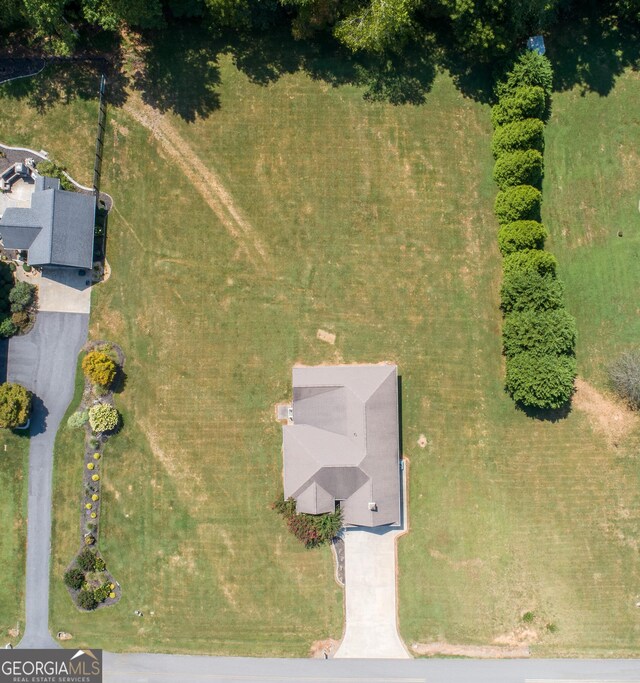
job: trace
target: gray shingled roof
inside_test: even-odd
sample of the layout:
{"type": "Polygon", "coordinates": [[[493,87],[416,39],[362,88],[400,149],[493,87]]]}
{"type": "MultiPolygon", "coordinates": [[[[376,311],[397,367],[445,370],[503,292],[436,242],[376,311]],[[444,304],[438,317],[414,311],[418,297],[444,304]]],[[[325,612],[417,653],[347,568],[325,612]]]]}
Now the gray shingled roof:
{"type": "Polygon", "coordinates": [[[284,498],[292,497],[297,500],[297,511],[318,514],[332,510],[336,500],[341,500],[345,524],[374,526],[400,523],[399,429],[397,383],[397,367],[393,365],[361,365],[357,366],[333,366],[297,367],[293,369],[293,424],[283,426],[284,498]],[[375,503],[375,510],[370,510],[370,503],[375,503]]]}
{"type": "Polygon", "coordinates": [[[57,265],[91,269],[93,263],[93,246],[95,215],[95,199],[90,195],[67,191],[59,189],[59,180],[53,178],[37,176],[30,208],[13,207],[6,209],[0,221],[0,234],[4,247],[8,249],[28,250],[28,260],[31,265],[57,265]]]}

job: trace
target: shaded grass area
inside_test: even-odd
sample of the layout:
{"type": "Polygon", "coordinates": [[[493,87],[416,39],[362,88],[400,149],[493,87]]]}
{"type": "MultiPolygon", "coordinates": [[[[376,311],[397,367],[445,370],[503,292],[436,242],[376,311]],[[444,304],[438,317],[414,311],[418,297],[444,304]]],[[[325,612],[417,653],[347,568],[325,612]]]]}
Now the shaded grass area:
{"type": "Polygon", "coordinates": [[[6,643],[17,644],[24,632],[24,615],[26,536],[27,497],[28,489],[27,484],[29,437],[6,430],[2,430],[0,436],[0,522],[2,529],[0,536],[0,644],[3,648],[6,643]],[[10,635],[9,631],[17,628],[18,636],[10,635]]]}
{"type": "MultiPolygon", "coordinates": [[[[637,430],[616,448],[577,410],[557,423],[528,419],[504,393],[498,302],[500,266],[492,199],[489,109],[461,97],[447,77],[438,75],[426,104],[418,109],[363,102],[360,88],[334,87],[291,73],[264,87],[253,83],[225,58],[220,61],[219,107],[209,118],[189,124],[168,114],[162,120],[174,142],[166,148],[124,110],[111,109],[102,184],[115,198],[108,249],[113,277],[94,291],[91,335],[119,342],[127,353],[127,387],[117,399],[124,416],[124,431],[109,443],[102,463],[103,495],[100,547],[124,594],[119,605],[88,616],[75,611],[61,583],[61,571],[77,548],[82,453],[81,436],[62,431],[56,449],[56,494],[51,629],[74,633],[74,644],[114,649],[269,655],[306,655],[312,640],[341,634],[342,604],[328,549],[309,553],[296,544],[269,506],[281,484],[280,429],[274,420],[274,403],[291,399],[290,372],[292,363],[396,361],[402,374],[404,450],[411,460],[409,490],[411,533],[399,541],[400,625],[405,641],[481,643],[518,639],[524,612],[533,611],[538,655],[630,654],[638,635],[635,589],[640,571],[637,555],[637,430]],[[176,142],[196,170],[202,164],[220,186],[191,184],[171,155],[176,142]],[[315,338],[318,328],[337,334],[335,347],[315,338]],[[426,449],[416,445],[421,433],[427,435],[426,449]]],[[[553,178],[566,167],[569,178],[591,163],[562,162],[563,150],[577,139],[562,128],[579,103],[570,91],[556,97],[547,139],[545,208],[571,311],[579,317],[581,373],[599,386],[597,344],[606,344],[608,307],[587,284],[590,245],[559,244],[556,213],[563,210],[576,226],[575,191],[561,196],[553,178]]],[[[82,161],[64,156],[64,140],[50,134],[84,104],[52,108],[39,123],[47,146],[76,174],[82,161]]],[[[609,283],[622,308],[610,319],[623,329],[634,299],[632,274],[624,284],[609,283]]],[[[11,131],[11,117],[34,114],[18,105],[0,130],[11,131]]],[[[620,127],[621,144],[630,146],[632,124],[620,127]]],[[[584,189],[584,201],[600,207],[598,197],[584,189]]],[[[610,99],[636,96],[618,87],[610,99]]]]}

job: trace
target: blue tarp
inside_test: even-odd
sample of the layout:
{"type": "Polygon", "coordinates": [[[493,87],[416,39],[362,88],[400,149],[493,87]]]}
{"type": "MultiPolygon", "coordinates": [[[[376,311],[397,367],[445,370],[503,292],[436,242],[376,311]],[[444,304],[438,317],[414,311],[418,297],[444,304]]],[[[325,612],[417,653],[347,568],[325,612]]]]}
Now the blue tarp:
{"type": "Polygon", "coordinates": [[[543,36],[539,35],[531,37],[527,40],[527,48],[532,51],[534,51],[541,55],[544,55],[546,50],[543,36]]]}

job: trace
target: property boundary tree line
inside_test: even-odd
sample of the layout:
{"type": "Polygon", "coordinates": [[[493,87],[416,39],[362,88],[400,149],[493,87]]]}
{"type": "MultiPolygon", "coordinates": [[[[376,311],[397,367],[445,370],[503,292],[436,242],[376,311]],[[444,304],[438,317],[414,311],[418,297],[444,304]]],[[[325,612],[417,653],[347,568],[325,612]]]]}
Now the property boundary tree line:
{"type": "Polygon", "coordinates": [[[544,121],[549,110],[553,76],[551,65],[545,56],[529,50],[520,56],[496,89],[498,100],[491,111],[494,130],[492,148],[495,159],[493,177],[500,190],[495,200],[495,212],[499,223],[498,242],[503,258],[503,280],[501,290],[501,305],[504,317],[502,332],[503,350],[506,357],[506,388],[515,401],[525,407],[545,410],[561,408],[572,396],[576,374],[575,346],[576,320],[564,309],[563,284],[557,277],[557,260],[543,248],[549,233],[541,221],[544,137],[544,121]]]}

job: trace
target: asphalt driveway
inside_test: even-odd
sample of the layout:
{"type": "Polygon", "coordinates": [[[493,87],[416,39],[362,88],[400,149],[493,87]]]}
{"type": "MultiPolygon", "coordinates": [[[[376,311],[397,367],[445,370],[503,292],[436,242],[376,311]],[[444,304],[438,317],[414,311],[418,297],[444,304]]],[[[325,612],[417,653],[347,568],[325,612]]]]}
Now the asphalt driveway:
{"type": "Polygon", "coordinates": [[[336,658],[358,658],[377,659],[384,658],[403,659],[411,658],[398,633],[397,625],[396,570],[396,537],[402,531],[385,527],[378,527],[371,529],[347,528],[344,533],[345,549],[345,609],[346,625],[344,637],[335,655],[336,658]]]}
{"type": "Polygon", "coordinates": [[[39,312],[33,329],[28,335],[12,338],[9,342],[7,380],[22,384],[34,393],[34,407],[31,420],[31,434],[29,460],[26,589],[26,629],[19,648],[57,647],[49,633],[48,624],[49,589],[49,568],[50,564],[53,449],[57,428],[73,396],[77,356],[87,337],[89,316],[85,314],[71,313],[39,312]]]}

